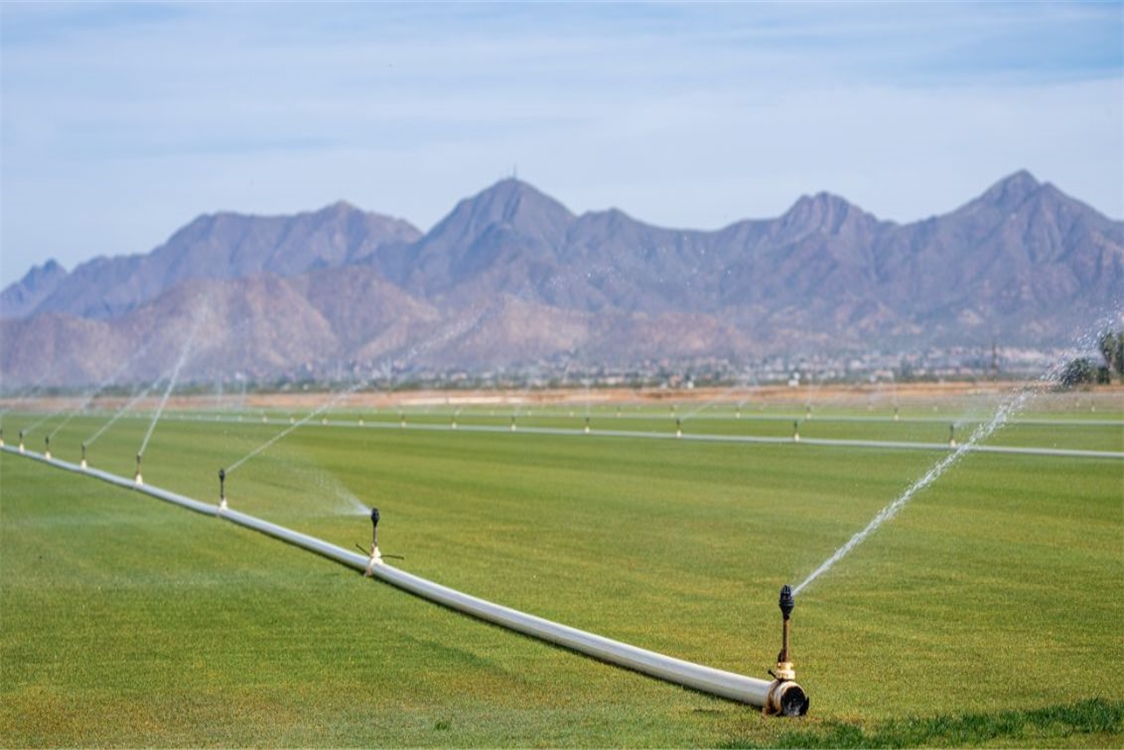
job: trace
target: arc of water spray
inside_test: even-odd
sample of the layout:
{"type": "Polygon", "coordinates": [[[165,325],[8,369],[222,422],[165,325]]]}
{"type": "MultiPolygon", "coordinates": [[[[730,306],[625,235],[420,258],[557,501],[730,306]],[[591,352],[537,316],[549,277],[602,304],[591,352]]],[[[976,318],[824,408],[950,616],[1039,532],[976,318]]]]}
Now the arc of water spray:
{"type": "Polygon", "coordinates": [[[306,424],[332,406],[366,385],[369,381],[365,380],[356,383],[344,391],[338,392],[318,407],[300,419],[289,425],[271,438],[225,469],[225,473],[229,475],[246,462],[261,453],[298,428],[306,424]]]}
{"type": "Polygon", "coordinates": [[[168,383],[138,451],[138,457],[143,454],[148,444],[165,407],[170,395],[176,384],[181,370],[189,358],[194,340],[207,309],[206,301],[199,308],[178,359],[174,366],[168,383]]]}
{"type": "Polygon", "coordinates": [[[142,347],[133,353],[119,369],[100,383],[84,397],[81,403],[76,407],[49,433],[48,437],[52,437],[75,416],[89,405],[97,395],[114,382],[132,365],[134,361],[147,352],[155,339],[151,339],[142,347]]]}
{"type": "Polygon", "coordinates": [[[0,418],[7,414],[20,404],[31,399],[40,391],[47,380],[54,372],[55,368],[55,364],[52,365],[38,380],[29,387],[8,406],[0,412],[0,418]]]}
{"type": "MultiPolygon", "coordinates": [[[[366,378],[354,384],[346,390],[337,393],[299,420],[292,423],[265,442],[226,468],[225,473],[229,475],[246,462],[258,455],[300,427],[306,424],[343,399],[369,384],[371,378],[366,378]]],[[[486,310],[466,325],[453,327],[441,334],[410,348],[407,352],[405,361],[411,360],[438,344],[469,333],[480,325],[488,315],[486,310]]]]}
{"type": "Polygon", "coordinates": [[[153,383],[145,387],[137,393],[124,405],[100,428],[89,438],[85,442],[86,445],[91,445],[126,413],[130,410],[145,397],[147,396],[149,392],[171,374],[169,370],[156,379],[153,383]]]}
{"type": "Polygon", "coordinates": [[[916,494],[930,485],[961,457],[978,443],[988,437],[1023,408],[1028,400],[1056,377],[1057,368],[1053,368],[1034,383],[1024,386],[1001,404],[990,421],[980,424],[967,440],[960,444],[896,499],[880,510],[867,526],[858,532],[797,586],[792,590],[795,596],[820,576],[830,570],[838,562],[873,533],[884,523],[894,517],[916,494]]]}

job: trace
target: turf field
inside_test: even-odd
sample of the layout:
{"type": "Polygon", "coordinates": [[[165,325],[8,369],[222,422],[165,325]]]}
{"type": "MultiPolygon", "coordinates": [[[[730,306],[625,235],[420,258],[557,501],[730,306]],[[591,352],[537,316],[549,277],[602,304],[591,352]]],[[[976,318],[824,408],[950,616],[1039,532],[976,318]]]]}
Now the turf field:
{"type": "MultiPolygon", "coordinates": [[[[1124,738],[1124,460],[969,453],[866,542],[797,597],[792,651],[799,681],[811,697],[811,715],[799,721],[765,719],[752,709],[639,676],[472,620],[245,529],[13,455],[0,458],[0,745],[577,746],[958,745],[1120,747],[1124,738]]],[[[814,410],[682,405],[531,409],[418,407],[368,412],[329,411],[298,427],[306,411],[177,413],[160,420],[144,456],[144,481],[205,501],[218,499],[217,474],[290,427],[293,431],[228,475],[226,490],[231,506],[346,547],[370,542],[366,506],[381,508],[380,545],[405,570],[493,601],[670,655],[764,678],[780,647],[779,587],[799,582],[946,454],[938,450],[676,439],[674,434],[790,438],[795,420],[803,437],[940,444],[987,418],[988,405],[939,402],[901,411],[898,420],[860,404],[833,404],[814,410]]],[[[988,439],[991,444],[1124,452],[1124,416],[1118,399],[1091,411],[1058,407],[1026,414],[988,439]]],[[[126,417],[88,447],[92,466],[130,477],[149,419],[126,417]]],[[[27,436],[27,448],[40,452],[47,433],[55,456],[77,462],[80,446],[111,414],[49,419],[27,436]]],[[[42,415],[5,415],[5,440],[42,415]]]]}

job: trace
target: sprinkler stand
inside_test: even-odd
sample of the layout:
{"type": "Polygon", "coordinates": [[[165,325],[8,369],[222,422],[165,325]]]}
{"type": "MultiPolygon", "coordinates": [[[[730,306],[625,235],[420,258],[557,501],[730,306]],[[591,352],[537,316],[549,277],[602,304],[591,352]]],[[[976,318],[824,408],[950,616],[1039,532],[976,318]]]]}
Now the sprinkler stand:
{"type": "Polygon", "coordinates": [[[143,485],[143,480],[141,470],[142,453],[138,453],[136,456],[136,468],[134,480],[137,485],[143,485]]]}
{"type": "Polygon", "coordinates": [[[373,530],[371,549],[366,575],[373,576],[374,566],[382,564],[382,556],[378,546],[377,537],[377,528],[380,517],[380,514],[377,508],[372,507],[370,517],[372,522],[373,530]]]}
{"type": "Polygon", "coordinates": [[[45,449],[44,456],[47,460],[51,460],[50,439],[49,435],[45,437],[45,449]]]}
{"type": "Polygon", "coordinates": [[[20,430],[19,435],[19,444],[18,449],[21,454],[25,453],[24,440],[24,434],[23,430],[20,430]]]}
{"type": "Polygon", "coordinates": [[[794,421],[793,426],[793,442],[800,442],[799,428],[798,421],[794,421]]]}
{"type": "Polygon", "coordinates": [[[765,715],[799,716],[806,715],[810,701],[803,690],[795,681],[795,673],[789,654],[789,619],[796,603],[790,586],[785,585],[781,589],[779,603],[782,614],[782,649],[778,655],[776,668],[772,671],[775,681],[771,684],[763,710],[765,715]]]}
{"type": "Polygon", "coordinates": [[[220,499],[219,506],[220,510],[226,510],[228,507],[225,495],[225,469],[220,468],[218,475],[220,483],[220,499]]]}
{"type": "Polygon", "coordinates": [[[88,469],[86,456],[87,446],[84,441],[81,445],[81,458],[80,467],[83,469],[88,469]]]}

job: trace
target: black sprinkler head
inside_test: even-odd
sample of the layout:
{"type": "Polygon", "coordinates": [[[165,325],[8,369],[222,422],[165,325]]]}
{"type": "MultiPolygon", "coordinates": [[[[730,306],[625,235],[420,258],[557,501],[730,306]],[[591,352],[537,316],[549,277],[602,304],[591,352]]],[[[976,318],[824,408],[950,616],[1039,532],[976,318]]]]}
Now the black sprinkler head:
{"type": "Polygon", "coordinates": [[[377,508],[372,508],[370,516],[374,527],[378,527],[377,526],[380,519],[380,515],[377,508]]]}
{"type": "Polygon", "coordinates": [[[780,592],[779,605],[782,612],[783,619],[788,620],[795,605],[794,597],[790,585],[783,585],[780,592]]]}
{"type": "Polygon", "coordinates": [[[225,471],[222,467],[218,472],[218,476],[221,484],[225,479],[225,471]]]}

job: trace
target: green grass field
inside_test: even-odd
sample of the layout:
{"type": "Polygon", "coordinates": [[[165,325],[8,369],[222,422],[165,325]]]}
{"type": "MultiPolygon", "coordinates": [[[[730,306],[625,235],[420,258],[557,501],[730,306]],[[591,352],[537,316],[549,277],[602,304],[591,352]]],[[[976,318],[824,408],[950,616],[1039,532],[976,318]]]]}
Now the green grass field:
{"type": "MultiPolygon", "coordinates": [[[[1124,464],[1121,460],[968,454],[878,532],[799,596],[792,624],[797,678],[811,696],[811,715],[801,720],[764,719],[753,709],[662,683],[466,618],[294,547],[160,501],[4,453],[0,466],[0,746],[902,746],[1122,746],[1124,733],[1124,464]]],[[[231,506],[347,547],[370,540],[361,505],[381,508],[380,544],[406,570],[487,599],[670,655],[762,678],[780,647],[779,587],[800,581],[943,456],[935,451],[707,442],[598,435],[597,426],[617,419],[636,431],[676,429],[669,412],[593,413],[594,434],[581,435],[583,411],[519,415],[519,424],[566,428],[571,434],[463,430],[472,424],[509,425],[512,409],[461,412],[458,430],[387,428],[398,412],[365,416],[365,428],[306,424],[229,475],[226,489],[231,506]]],[[[145,481],[212,503],[218,496],[217,473],[277,434],[288,418],[248,416],[243,421],[161,420],[143,459],[145,481]]],[[[1050,415],[1059,425],[1012,424],[988,442],[1121,451],[1124,427],[1050,415]]],[[[947,441],[948,424],[940,420],[830,421],[818,412],[801,433],[872,440],[947,441]]],[[[148,421],[124,418],[89,448],[93,466],[130,477],[148,421]]],[[[739,420],[705,411],[685,420],[685,432],[790,435],[788,415],[739,420]]],[[[51,438],[55,456],[77,462],[80,444],[105,422],[104,416],[71,419],[51,438]]],[[[447,425],[451,412],[410,411],[410,424],[447,425]]],[[[28,435],[27,447],[38,452],[61,416],[28,435]]],[[[9,445],[21,417],[4,417],[9,445]]]]}

